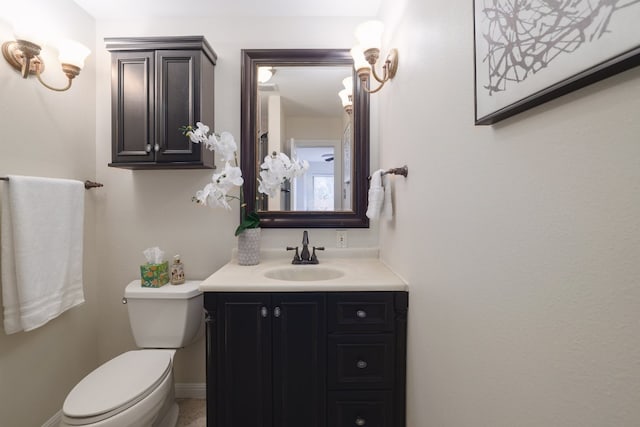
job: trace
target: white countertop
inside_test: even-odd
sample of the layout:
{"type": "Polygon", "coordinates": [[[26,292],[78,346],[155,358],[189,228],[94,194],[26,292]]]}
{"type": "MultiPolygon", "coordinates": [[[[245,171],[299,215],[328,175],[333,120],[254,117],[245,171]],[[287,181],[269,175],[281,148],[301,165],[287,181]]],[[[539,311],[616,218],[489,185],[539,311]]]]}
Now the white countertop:
{"type": "Polygon", "coordinates": [[[379,260],[378,249],[333,249],[329,248],[325,251],[317,252],[320,263],[316,265],[291,265],[293,253],[283,250],[261,250],[261,261],[257,266],[239,266],[235,257],[229,262],[202,282],[199,288],[205,292],[273,292],[362,291],[408,291],[408,285],[379,260]],[[329,270],[342,276],[323,280],[305,280],[301,281],[274,279],[265,276],[276,270],[283,269],[294,274],[299,272],[313,277],[315,271],[319,275],[329,270]]]}

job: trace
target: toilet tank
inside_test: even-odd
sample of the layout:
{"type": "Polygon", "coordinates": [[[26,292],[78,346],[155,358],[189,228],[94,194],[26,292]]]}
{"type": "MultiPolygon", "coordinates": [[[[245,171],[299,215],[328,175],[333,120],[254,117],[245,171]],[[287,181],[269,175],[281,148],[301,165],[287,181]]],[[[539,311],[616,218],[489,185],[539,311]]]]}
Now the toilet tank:
{"type": "Polygon", "coordinates": [[[188,281],[180,285],[167,284],[158,288],[141,287],[140,280],[135,280],[128,285],[125,290],[125,300],[128,310],[131,329],[137,346],[141,348],[180,348],[188,345],[197,337],[204,320],[203,301],[203,294],[198,288],[202,281],[188,281]]]}

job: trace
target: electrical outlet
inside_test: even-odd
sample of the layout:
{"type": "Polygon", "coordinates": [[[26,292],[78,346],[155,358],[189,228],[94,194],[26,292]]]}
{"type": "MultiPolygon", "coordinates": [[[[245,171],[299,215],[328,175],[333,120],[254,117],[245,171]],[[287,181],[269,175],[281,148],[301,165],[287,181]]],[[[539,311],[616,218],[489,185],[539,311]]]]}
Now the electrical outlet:
{"type": "Polygon", "coordinates": [[[337,230],[336,239],[336,247],[339,248],[347,248],[347,231],[345,230],[337,230]]]}

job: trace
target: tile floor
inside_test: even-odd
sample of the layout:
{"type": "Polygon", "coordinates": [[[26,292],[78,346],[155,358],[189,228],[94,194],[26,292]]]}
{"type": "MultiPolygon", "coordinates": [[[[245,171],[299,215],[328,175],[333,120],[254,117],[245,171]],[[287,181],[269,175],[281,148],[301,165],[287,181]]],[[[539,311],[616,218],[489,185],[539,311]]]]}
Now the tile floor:
{"type": "Polygon", "coordinates": [[[206,427],[206,401],[203,399],[185,399],[181,398],[176,400],[180,409],[180,413],[177,425],[177,427],[206,427]]]}

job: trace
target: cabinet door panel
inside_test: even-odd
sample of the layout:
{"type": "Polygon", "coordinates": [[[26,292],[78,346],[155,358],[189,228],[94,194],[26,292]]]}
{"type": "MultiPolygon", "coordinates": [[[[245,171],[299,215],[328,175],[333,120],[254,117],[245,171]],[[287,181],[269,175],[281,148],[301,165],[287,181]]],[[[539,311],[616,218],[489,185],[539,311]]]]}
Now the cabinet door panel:
{"type": "Polygon", "coordinates": [[[153,114],[154,90],[154,61],[153,54],[149,52],[122,52],[112,56],[112,117],[113,158],[115,162],[121,161],[152,162],[154,158],[151,144],[154,139],[153,114]]]}
{"type": "Polygon", "coordinates": [[[220,354],[219,359],[219,377],[217,393],[219,401],[217,418],[219,427],[270,427],[272,418],[271,395],[271,332],[269,316],[264,317],[264,311],[269,305],[269,294],[236,293],[232,294],[221,293],[218,300],[218,342],[217,350],[220,354]]]}
{"type": "Polygon", "coordinates": [[[200,103],[196,74],[200,68],[200,54],[196,51],[157,51],[156,55],[158,67],[157,72],[157,114],[156,133],[159,150],[156,154],[156,162],[180,162],[197,161],[200,157],[201,145],[194,144],[179,130],[181,126],[192,125],[199,119],[200,115],[199,107],[200,103]]]}
{"type": "Polygon", "coordinates": [[[308,293],[297,293],[295,294],[272,294],[272,305],[275,313],[273,319],[273,367],[274,389],[274,426],[283,427],[325,427],[326,377],[326,355],[325,298],[324,294],[308,293]]]}

